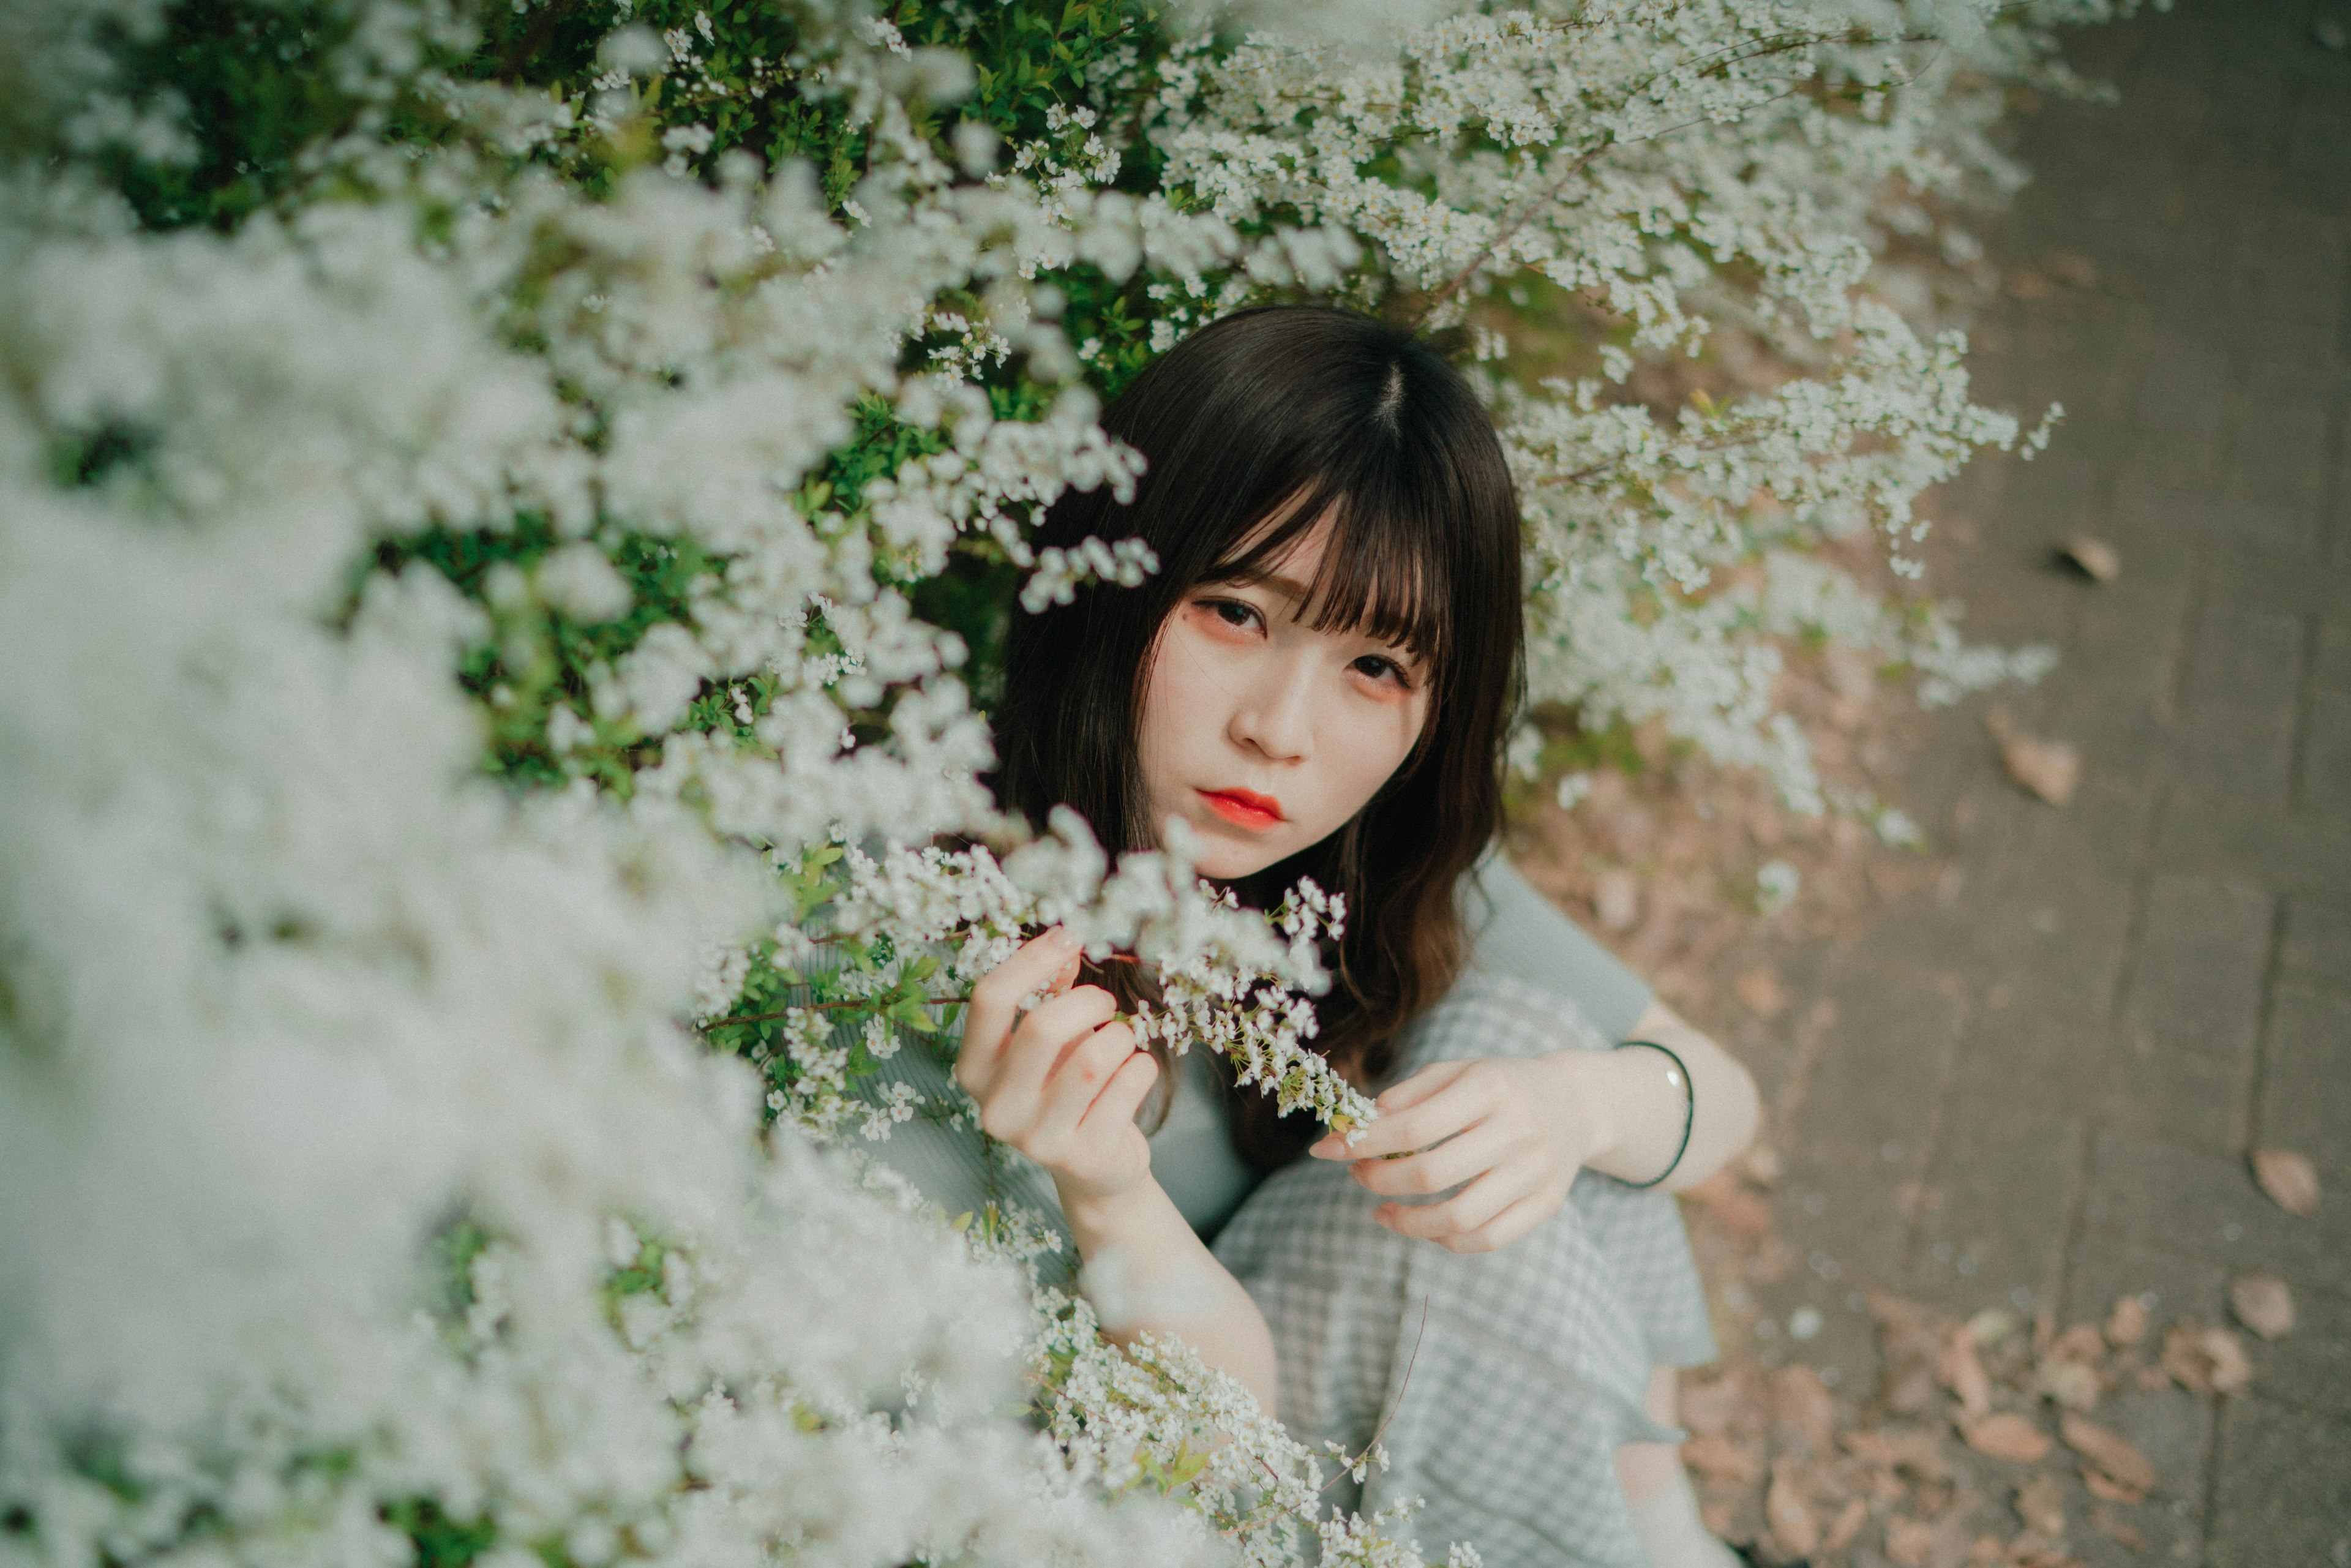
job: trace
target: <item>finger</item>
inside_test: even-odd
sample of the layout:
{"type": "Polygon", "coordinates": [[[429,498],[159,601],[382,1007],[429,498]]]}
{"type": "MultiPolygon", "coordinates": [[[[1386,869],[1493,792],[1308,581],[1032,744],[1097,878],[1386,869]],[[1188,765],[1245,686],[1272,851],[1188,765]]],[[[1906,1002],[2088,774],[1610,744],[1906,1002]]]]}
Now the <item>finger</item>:
{"type": "Polygon", "coordinates": [[[1034,1104],[1043,1093],[1046,1082],[1070,1045],[1108,1022],[1117,1009],[1114,998],[1101,988],[1084,985],[1046,1000],[1018,1022],[1001,1053],[990,1097],[1006,1096],[1008,1113],[1034,1104]]]}
{"type": "Polygon", "coordinates": [[[1350,1167],[1354,1180],[1370,1191],[1389,1196],[1423,1196],[1440,1192],[1479,1176],[1519,1151],[1522,1142],[1511,1130],[1487,1120],[1431,1149],[1399,1159],[1364,1159],[1350,1167]]]}
{"type": "Polygon", "coordinates": [[[1435,1240],[1476,1230],[1518,1199],[1528,1195],[1531,1185],[1521,1172],[1507,1167],[1488,1172],[1454,1196],[1439,1203],[1419,1206],[1390,1203],[1374,1211],[1374,1219],[1399,1234],[1413,1238],[1435,1240]]]}
{"type": "Polygon", "coordinates": [[[1147,1051],[1135,1050],[1118,1066],[1079,1123],[1081,1134],[1134,1128],[1141,1107],[1159,1077],[1160,1064],[1147,1051]]]}
{"type": "Polygon", "coordinates": [[[1407,1109],[1424,1101],[1458,1078],[1475,1063],[1471,1061],[1456,1061],[1437,1063],[1414,1073],[1392,1085],[1377,1097],[1375,1104],[1384,1115],[1407,1109]]]}
{"type": "Polygon", "coordinates": [[[1536,1192],[1511,1203],[1484,1226],[1465,1235],[1441,1239],[1439,1244],[1459,1254],[1495,1250],[1524,1237],[1556,1209],[1556,1204],[1546,1203],[1547,1194],[1536,1192]]]}
{"type": "Polygon", "coordinates": [[[1472,1064],[1467,1061],[1436,1064],[1415,1073],[1383,1092],[1374,1103],[1382,1117],[1369,1126],[1364,1135],[1352,1145],[1339,1134],[1329,1134],[1311,1146],[1308,1152],[1318,1158],[1353,1160],[1367,1157],[1366,1140],[1374,1135],[1371,1129],[1385,1126],[1390,1112],[1399,1112],[1419,1103],[1457,1079],[1472,1064]]]}
{"type": "Polygon", "coordinates": [[[1111,1022],[1071,1042],[1050,1074],[1044,1090],[1050,1119],[1074,1128],[1113,1077],[1137,1050],[1134,1032],[1123,1023],[1111,1022]]]}
{"type": "Polygon", "coordinates": [[[1356,1160],[1419,1150],[1459,1132],[1484,1117],[1491,1107],[1491,1098],[1484,1080],[1471,1075],[1458,1078],[1426,1100],[1393,1115],[1384,1113],[1370,1125],[1364,1137],[1346,1148],[1346,1157],[1356,1160]]]}
{"type": "Polygon", "coordinates": [[[1081,946],[1077,936],[1065,927],[1056,926],[1024,944],[977,982],[966,1011],[962,1048],[956,1062],[956,1079],[977,1095],[994,1076],[998,1059],[1012,1030],[1019,1003],[1029,996],[1050,986],[1060,971],[1072,965],[1081,946]]]}

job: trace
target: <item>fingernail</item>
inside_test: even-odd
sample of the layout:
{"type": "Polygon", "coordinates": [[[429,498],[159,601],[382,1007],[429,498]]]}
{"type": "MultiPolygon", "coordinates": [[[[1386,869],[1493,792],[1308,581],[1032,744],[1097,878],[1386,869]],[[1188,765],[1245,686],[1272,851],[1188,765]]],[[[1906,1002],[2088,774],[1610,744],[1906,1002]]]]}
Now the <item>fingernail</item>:
{"type": "Polygon", "coordinates": [[[1065,950],[1073,951],[1082,946],[1081,941],[1078,935],[1066,926],[1057,926],[1051,935],[1054,945],[1065,950]]]}

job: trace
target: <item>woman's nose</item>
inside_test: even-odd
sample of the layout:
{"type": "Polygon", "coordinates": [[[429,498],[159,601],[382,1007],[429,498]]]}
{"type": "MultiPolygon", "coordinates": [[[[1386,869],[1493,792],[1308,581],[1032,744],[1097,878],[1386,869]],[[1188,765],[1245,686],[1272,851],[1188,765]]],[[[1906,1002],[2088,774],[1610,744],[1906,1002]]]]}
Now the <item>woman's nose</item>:
{"type": "Polygon", "coordinates": [[[1313,708],[1312,673],[1307,659],[1283,659],[1272,662],[1259,682],[1254,683],[1234,712],[1229,733],[1236,741],[1278,762],[1300,761],[1311,754],[1313,708]]]}

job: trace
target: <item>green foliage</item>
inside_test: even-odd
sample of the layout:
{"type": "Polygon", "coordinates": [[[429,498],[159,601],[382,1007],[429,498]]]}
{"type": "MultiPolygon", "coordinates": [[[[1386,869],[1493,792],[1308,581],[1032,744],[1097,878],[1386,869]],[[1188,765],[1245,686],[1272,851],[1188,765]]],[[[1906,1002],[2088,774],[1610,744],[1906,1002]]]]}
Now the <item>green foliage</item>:
{"type": "Polygon", "coordinates": [[[415,1568],[465,1568],[496,1542],[496,1523],[486,1518],[463,1521],[449,1517],[430,1499],[418,1498],[389,1505],[381,1511],[385,1521],[407,1535],[415,1548],[415,1568]]]}

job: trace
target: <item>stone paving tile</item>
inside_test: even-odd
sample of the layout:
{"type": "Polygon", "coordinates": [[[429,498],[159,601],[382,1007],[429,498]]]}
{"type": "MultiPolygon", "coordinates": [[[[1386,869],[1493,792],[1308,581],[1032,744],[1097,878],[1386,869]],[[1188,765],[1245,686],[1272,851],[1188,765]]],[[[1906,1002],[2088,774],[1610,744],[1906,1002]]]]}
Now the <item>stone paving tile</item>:
{"type": "Polygon", "coordinates": [[[2346,890],[2343,903],[2315,898],[2293,898],[2286,902],[2283,936],[2280,946],[2279,967],[2281,976],[2335,981],[2339,988],[2351,988],[2351,890],[2346,890]]]}
{"type": "Polygon", "coordinates": [[[2282,979],[2277,987],[2269,1020],[2257,1123],[2259,1144],[2298,1150],[2346,1185],[2338,1201],[2351,1201],[2351,1075],[2343,1071],[2343,1055],[2351,1038],[2351,992],[2324,990],[2282,979]]]}
{"type": "Polygon", "coordinates": [[[2087,771],[2068,808],[2028,800],[2001,776],[1978,706],[1949,717],[1910,770],[1905,799],[1949,866],[1935,891],[1896,907],[1814,983],[1840,1017],[1797,1081],[1777,1215],[1800,1262],[1770,1292],[1774,1312],[1813,1306],[1819,1336],[1772,1351],[1858,1370],[1872,1354],[1853,1287],[1866,1278],[1964,1310],[2026,1299],[2072,1322],[2103,1318],[2123,1293],[2147,1299],[2159,1336],[2171,1322],[2228,1322],[2230,1280],[2260,1270],[2291,1282],[2301,1319],[2279,1342],[2254,1340],[2255,1385],[2232,1400],[2130,1389],[2102,1401],[2096,1416],[2137,1442],[2163,1473],[2160,1492],[2125,1514],[2148,1544],[2136,1555],[2087,1525],[2089,1499],[2069,1479],[2070,1551],[2090,1568],[2137,1562],[2351,1568],[2351,62],[2310,42],[2314,0],[2205,0],[2082,34],[2067,46],[2077,67],[2121,87],[2116,105],[2052,102],[2025,122],[2017,153],[2036,175],[1988,239],[2005,267],[2037,267],[2059,249],[2089,258],[2097,287],[1992,305],[1976,331],[1979,394],[2023,409],[2054,397],[2070,412],[2043,458],[1981,462],[1943,498],[1949,535],[1961,544],[1949,581],[1976,638],[2053,642],[2064,661],[2039,690],[2001,697],[2019,727],[2080,747],[2087,771]],[[2255,1187],[2247,1156],[2266,1145],[2298,1147],[2317,1164],[2327,1195],[2314,1218],[2290,1217],[2255,1187]],[[2095,586],[2051,567],[2051,547],[2076,531],[2109,538],[2125,562],[2119,580],[2095,586]]]}
{"type": "Polygon", "coordinates": [[[2032,1311],[2056,1300],[2065,1239],[2082,1166],[2085,1127],[2080,1116],[2032,1108],[2004,1097],[1959,1099],[1949,1107],[1926,1180],[1927,1202],[1912,1258],[1900,1279],[1907,1293],[1966,1311],[1992,1301],[2032,1311]]]}
{"type": "Polygon", "coordinates": [[[2220,1435],[2221,1462],[2213,1504],[2208,1560],[2215,1568],[2283,1568],[2291,1563],[2330,1567],[2351,1559],[2351,1427],[2256,1399],[2231,1401],[2223,1408],[2220,1435]]]}
{"type": "Polygon", "coordinates": [[[2312,1287],[2294,1291],[2296,1319],[2294,1329],[2273,1343],[2245,1334],[2255,1367],[2254,1392],[2262,1397],[2296,1408],[2337,1416],[2351,1416],[2351,1296],[2312,1287]]]}
{"type": "Polygon", "coordinates": [[[2257,1189],[2244,1159],[2204,1154],[2107,1131],[2096,1138],[2085,1201],[2085,1222],[2091,1228],[2130,1240],[2182,1252],[2238,1270],[2272,1271],[2292,1281],[2351,1291],[2351,1203],[2323,1204],[2314,1218],[2289,1217],[2257,1189]]]}

